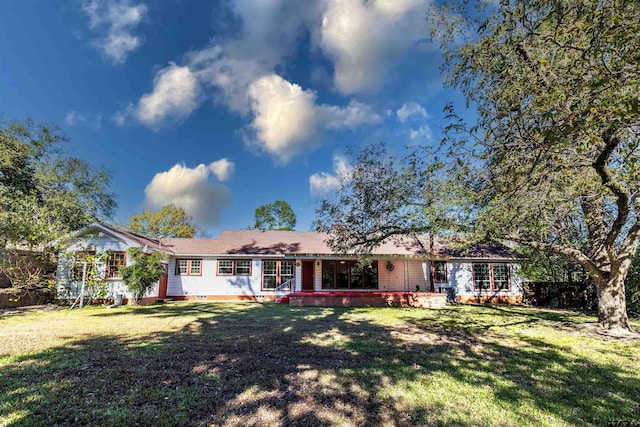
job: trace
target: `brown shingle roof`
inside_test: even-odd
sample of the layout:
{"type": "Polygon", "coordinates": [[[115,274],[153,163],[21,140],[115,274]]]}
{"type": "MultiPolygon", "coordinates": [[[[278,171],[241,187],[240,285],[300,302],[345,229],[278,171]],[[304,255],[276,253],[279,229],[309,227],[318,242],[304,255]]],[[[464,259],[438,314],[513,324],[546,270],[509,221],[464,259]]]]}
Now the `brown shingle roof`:
{"type": "MultiPolygon", "coordinates": [[[[331,255],[335,253],[324,243],[328,235],[322,233],[290,231],[232,230],[226,230],[216,239],[198,239],[180,238],[162,239],[161,243],[163,248],[173,251],[177,255],[219,255],[223,254],[236,255],[331,255]]],[[[443,240],[434,237],[433,254],[437,256],[450,257],[514,258],[513,253],[506,247],[499,245],[475,245],[466,251],[449,249],[443,240]]],[[[418,239],[408,237],[396,239],[389,239],[374,251],[372,255],[410,256],[429,255],[429,236],[422,236],[418,239]]]]}

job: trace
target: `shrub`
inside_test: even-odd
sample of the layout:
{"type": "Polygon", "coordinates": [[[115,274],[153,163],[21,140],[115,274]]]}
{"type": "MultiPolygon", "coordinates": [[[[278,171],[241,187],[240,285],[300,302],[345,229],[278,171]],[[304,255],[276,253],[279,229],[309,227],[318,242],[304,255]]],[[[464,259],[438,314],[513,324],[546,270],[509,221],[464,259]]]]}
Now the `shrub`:
{"type": "Polygon", "coordinates": [[[139,304],[146,293],[153,288],[154,284],[159,281],[165,271],[163,262],[165,255],[159,252],[147,253],[138,248],[132,248],[128,250],[129,258],[133,261],[133,264],[123,267],[120,270],[123,280],[128,289],[133,295],[133,301],[135,305],[139,304]]]}

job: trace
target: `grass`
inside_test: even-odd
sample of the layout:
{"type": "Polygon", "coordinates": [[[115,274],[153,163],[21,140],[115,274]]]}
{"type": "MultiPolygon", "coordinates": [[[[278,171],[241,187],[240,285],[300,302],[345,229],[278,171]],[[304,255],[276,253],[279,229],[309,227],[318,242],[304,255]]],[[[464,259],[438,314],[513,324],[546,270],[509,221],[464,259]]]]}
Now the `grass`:
{"type": "Polygon", "coordinates": [[[639,424],[640,410],[640,341],[599,336],[594,318],[566,312],[499,306],[454,306],[439,310],[379,308],[297,308],[273,304],[174,303],[144,307],[65,309],[0,315],[0,426],[9,425],[325,425],[370,425],[547,426],[639,424]]]}

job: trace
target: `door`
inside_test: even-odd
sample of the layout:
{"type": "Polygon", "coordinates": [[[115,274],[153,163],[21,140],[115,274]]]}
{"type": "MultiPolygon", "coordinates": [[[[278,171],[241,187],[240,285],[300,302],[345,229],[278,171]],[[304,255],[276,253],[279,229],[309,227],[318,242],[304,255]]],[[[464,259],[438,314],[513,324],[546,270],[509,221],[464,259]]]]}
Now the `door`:
{"type": "Polygon", "coordinates": [[[302,266],[302,291],[314,291],[314,261],[303,261],[302,266]]]}
{"type": "Polygon", "coordinates": [[[164,264],[165,271],[159,283],[158,299],[165,299],[167,296],[168,271],[168,264],[164,264]]]}

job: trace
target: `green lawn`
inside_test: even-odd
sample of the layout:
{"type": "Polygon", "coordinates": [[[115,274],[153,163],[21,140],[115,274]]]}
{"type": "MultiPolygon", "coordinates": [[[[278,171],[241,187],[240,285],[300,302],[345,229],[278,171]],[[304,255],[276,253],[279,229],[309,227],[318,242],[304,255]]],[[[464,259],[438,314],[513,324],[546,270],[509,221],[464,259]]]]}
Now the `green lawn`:
{"type": "Polygon", "coordinates": [[[0,316],[0,425],[395,425],[523,426],[528,425],[604,425],[617,422],[636,423],[640,415],[640,341],[599,336],[593,318],[566,312],[499,306],[455,306],[440,310],[379,308],[296,308],[273,304],[173,303],[146,307],[64,309],[0,316]]]}

